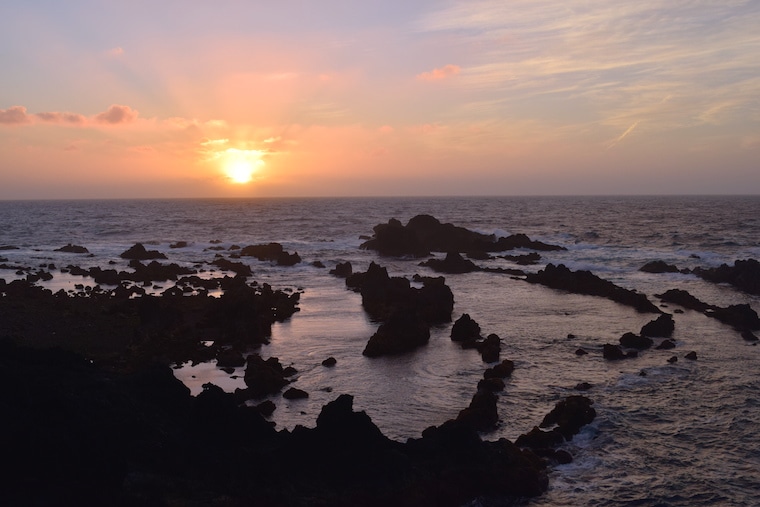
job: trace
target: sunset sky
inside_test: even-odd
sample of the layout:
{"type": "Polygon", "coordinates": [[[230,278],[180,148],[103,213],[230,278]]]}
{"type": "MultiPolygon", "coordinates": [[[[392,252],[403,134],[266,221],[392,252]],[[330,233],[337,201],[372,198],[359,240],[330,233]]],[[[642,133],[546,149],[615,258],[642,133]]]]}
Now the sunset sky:
{"type": "Polygon", "coordinates": [[[641,0],[633,3],[596,0],[412,0],[142,1],[131,2],[3,0],[0,15],[0,199],[147,197],[405,195],[487,195],[760,193],[760,0],[641,0]]]}

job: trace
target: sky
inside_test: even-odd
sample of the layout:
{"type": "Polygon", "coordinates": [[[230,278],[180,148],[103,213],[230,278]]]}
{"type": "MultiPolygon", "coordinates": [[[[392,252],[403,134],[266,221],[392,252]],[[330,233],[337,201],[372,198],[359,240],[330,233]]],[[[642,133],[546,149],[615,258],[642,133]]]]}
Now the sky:
{"type": "Polygon", "coordinates": [[[444,195],[760,194],[760,0],[640,0],[632,3],[606,0],[409,0],[103,1],[1,0],[0,5],[0,199],[444,195]]]}

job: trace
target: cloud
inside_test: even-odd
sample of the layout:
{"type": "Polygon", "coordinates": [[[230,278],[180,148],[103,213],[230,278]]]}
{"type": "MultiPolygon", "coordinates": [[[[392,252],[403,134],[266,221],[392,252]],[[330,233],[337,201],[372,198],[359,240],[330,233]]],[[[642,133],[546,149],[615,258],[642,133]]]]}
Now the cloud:
{"type": "Polygon", "coordinates": [[[433,81],[445,79],[460,73],[461,69],[458,65],[448,64],[442,67],[433,69],[432,71],[426,72],[421,73],[416,76],[416,79],[424,81],[433,81]]]}
{"type": "Polygon", "coordinates": [[[0,109],[0,124],[16,125],[30,123],[31,120],[25,107],[21,106],[13,106],[4,110],[0,109]]]}
{"type": "Polygon", "coordinates": [[[619,136],[608,144],[607,149],[610,149],[619,143],[636,128],[639,122],[637,121],[636,121],[625,131],[619,136]]]}
{"type": "Polygon", "coordinates": [[[114,47],[106,52],[107,56],[111,57],[112,58],[118,58],[124,55],[125,51],[122,47],[114,47]]]}
{"type": "Polygon", "coordinates": [[[96,122],[114,125],[119,124],[128,123],[136,119],[138,115],[137,111],[132,109],[128,106],[112,104],[105,112],[97,114],[94,118],[96,122]]]}
{"type": "Polygon", "coordinates": [[[43,112],[34,114],[34,117],[44,122],[55,123],[66,123],[70,124],[81,125],[86,122],[86,118],[81,114],[66,112],[43,112]]]}

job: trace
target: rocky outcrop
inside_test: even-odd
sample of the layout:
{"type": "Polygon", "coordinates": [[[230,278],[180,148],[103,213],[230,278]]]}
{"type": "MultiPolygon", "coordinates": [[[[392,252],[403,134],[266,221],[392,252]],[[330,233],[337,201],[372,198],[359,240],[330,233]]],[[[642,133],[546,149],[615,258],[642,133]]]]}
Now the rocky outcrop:
{"type": "Polygon", "coordinates": [[[754,259],[748,259],[746,260],[736,260],[733,266],[723,264],[716,268],[696,268],[691,271],[698,276],[713,283],[726,283],[731,285],[746,293],[760,295],[760,262],[754,259]]]}
{"type": "Polygon", "coordinates": [[[549,287],[574,293],[604,297],[625,305],[630,306],[643,313],[662,313],[660,309],[650,302],[645,294],[640,293],[620,287],[585,270],[573,271],[561,264],[556,266],[550,263],[543,269],[534,274],[528,274],[525,279],[529,282],[544,285],[549,287]]]}
{"type": "Polygon", "coordinates": [[[642,336],[629,332],[623,335],[619,340],[621,346],[627,348],[632,348],[640,350],[647,349],[651,347],[654,343],[652,339],[647,336],[642,336]]]}
{"type": "Polygon", "coordinates": [[[466,313],[464,313],[453,324],[450,335],[451,341],[462,342],[476,341],[481,339],[481,329],[479,324],[466,313]]]}
{"type": "Polygon", "coordinates": [[[272,242],[266,244],[250,245],[242,248],[237,255],[254,257],[262,261],[273,261],[282,266],[292,266],[300,262],[301,259],[297,252],[291,253],[286,252],[280,243],[272,242]]]}
{"type": "Polygon", "coordinates": [[[663,261],[658,260],[648,262],[641,267],[639,271],[651,273],[676,273],[681,272],[677,266],[669,264],[663,261]]]}
{"type": "Polygon", "coordinates": [[[662,314],[655,320],[651,321],[643,326],[641,329],[640,334],[647,337],[669,337],[673,334],[675,327],[672,315],[668,314],[662,314]]]}
{"type": "Polygon", "coordinates": [[[289,383],[284,374],[284,369],[277,357],[271,357],[265,361],[259,354],[252,354],[247,357],[244,380],[247,387],[246,394],[252,398],[261,398],[265,396],[278,393],[281,389],[289,383]]]}
{"type": "Polygon", "coordinates": [[[61,248],[55,249],[55,251],[60,252],[70,253],[83,254],[89,253],[89,250],[85,247],[69,243],[61,248]]]}
{"type": "Polygon", "coordinates": [[[386,320],[396,309],[411,310],[417,312],[421,318],[430,324],[450,322],[454,300],[452,291],[445,283],[445,279],[441,277],[435,278],[423,278],[423,288],[412,287],[408,279],[401,277],[389,277],[387,269],[372,262],[366,272],[354,273],[346,278],[346,285],[350,288],[361,293],[363,306],[372,319],[380,321],[386,320]]]}
{"type": "Polygon", "coordinates": [[[739,332],[760,329],[760,319],[755,311],[747,304],[730,305],[727,307],[721,307],[703,302],[690,294],[686,291],[678,289],[671,289],[657,296],[664,301],[677,304],[686,308],[701,312],[726,324],[731,326],[739,332]]]}
{"type": "Polygon", "coordinates": [[[137,243],[119,255],[121,258],[133,260],[167,259],[166,255],[156,250],[147,250],[142,243],[137,243]]]}
{"type": "Polygon", "coordinates": [[[407,309],[396,309],[385,322],[380,325],[376,332],[369,340],[363,352],[366,357],[377,357],[387,355],[398,355],[415,349],[428,343],[430,335],[429,325],[417,312],[407,309]]]}
{"type": "Polygon", "coordinates": [[[440,259],[432,258],[419,264],[421,266],[430,268],[437,272],[451,274],[462,274],[480,270],[482,269],[468,259],[463,258],[458,252],[449,252],[444,259],[440,259]]]}
{"type": "Polygon", "coordinates": [[[530,240],[526,235],[519,234],[498,238],[494,235],[483,234],[447,223],[442,223],[431,215],[418,215],[409,220],[406,226],[396,219],[392,219],[386,224],[379,224],[373,228],[374,236],[360,247],[375,250],[381,255],[423,257],[428,256],[432,252],[496,252],[522,248],[537,250],[563,250],[563,247],[530,240]]]}

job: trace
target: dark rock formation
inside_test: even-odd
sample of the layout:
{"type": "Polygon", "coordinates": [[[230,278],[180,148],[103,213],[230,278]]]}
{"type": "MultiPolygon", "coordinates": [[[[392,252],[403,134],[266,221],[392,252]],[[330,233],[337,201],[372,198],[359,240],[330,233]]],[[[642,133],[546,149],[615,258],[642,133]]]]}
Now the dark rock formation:
{"type": "Polygon", "coordinates": [[[457,252],[462,253],[503,251],[518,248],[527,248],[535,250],[560,250],[565,248],[530,240],[527,236],[521,234],[497,238],[493,235],[488,235],[476,232],[448,223],[442,223],[437,219],[429,215],[418,215],[409,220],[406,226],[396,219],[392,219],[386,224],[379,224],[373,228],[374,236],[360,247],[375,250],[382,255],[422,257],[428,256],[432,252],[457,252]]]}
{"type": "Polygon", "coordinates": [[[482,342],[478,343],[477,348],[481,355],[483,361],[487,363],[497,362],[499,359],[501,348],[501,341],[498,335],[491,333],[482,342]]]}
{"type": "Polygon", "coordinates": [[[89,251],[86,247],[75,245],[70,243],[54,251],[60,252],[73,253],[82,254],[89,253],[89,251]]]}
{"type": "Polygon", "coordinates": [[[424,279],[422,288],[414,288],[408,279],[401,277],[390,277],[386,269],[372,262],[366,272],[354,273],[346,278],[346,285],[350,288],[360,292],[362,296],[362,305],[372,319],[380,321],[385,320],[397,309],[412,310],[430,324],[450,322],[454,301],[453,294],[442,277],[424,279]]]}
{"type": "Polygon", "coordinates": [[[346,278],[351,275],[353,271],[351,262],[345,261],[347,262],[340,262],[336,264],[335,268],[329,271],[329,273],[342,278],[346,278]]]}
{"type": "Polygon", "coordinates": [[[326,367],[331,367],[336,365],[337,364],[337,360],[333,357],[328,357],[327,359],[323,360],[321,364],[326,367]]]}
{"type": "Polygon", "coordinates": [[[628,357],[623,351],[620,346],[616,345],[608,344],[603,344],[603,355],[604,359],[611,360],[620,360],[624,359],[628,357]]]}
{"type": "Polygon", "coordinates": [[[514,364],[512,360],[505,359],[500,363],[492,367],[485,370],[484,375],[484,379],[499,378],[505,378],[510,377],[514,370],[514,364]]]}
{"type": "Polygon", "coordinates": [[[666,339],[665,339],[655,348],[658,350],[668,350],[672,349],[676,347],[676,345],[672,340],[666,339]]]}
{"type": "Polygon", "coordinates": [[[469,316],[469,314],[465,313],[458,318],[454,323],[452,327],[450,336],[452,341],[461,342],[475,341],[481,339],[481,329],[478,323],[469,316]]]}
{"type": "Polygon", "coordinates": [[[451,274],[461,274],[476,271],[480,271],[481,269],[471,261],[462,257],[458,252],[449,252],[443,260],[434,258],[428,260],[419,264],[421,266],[430,268],[437,272],[451,274]]]}
{"type": "Polygon", "coordinates": [[[519,265],[533,265],[538,263],[542,257],[537,252],[532,252],[528,254],[516,255],[504,255],[499,257],[514,262],[519,265]]]}
{"type": "Polygon", "coordinates": [[[663,294],[655,295],[666,302],[677,304],[685,308],[700,312],[704,312],[712,308],[712,306],[701,301],[684,290],[678,289],[670,289],[663,294]]]}
{"type": "Polygon", "coordinates": [[[574,293],[604,297],[625,305],[630,306],[643,313],[662,313],[660,309],[650,302],[645,295],[632,290],[622,288],[587,271],[573,271],[561,264],[556,266],[550,263],[542,270],[534,274],[528,274],[525,279],[526,281],[543,285],[556,289],[564,290],[574,293]]]}
{"type": "Polygon", "coordinates": [[[291,387],[284,392],[282,396],[286,399],[290,400],[303,399],[310,397],[307,392],[297,388],[291,387]]]}
{"type": "Polygon", "coordinates": [[[483,389],[485,390],[478,390],[472,399],[469,406],[461,411],[455,420],[464,425],[477,431],[485,432],[494,430],[498,421],[497,402],[498,396],[491,390],[483,389]]]}
{"type": "Polygon", "coordinates": [[[640,330],[641,335],[649,337],[668,337],[672,336],[675,327],[672,315],[668,314],[662,314],[656,319],[644,325],[640,330]]]}
{"type": "Polygon", "coordinates": [[[187,241],[178,241],[170,244],[170,248],[174,249],[185,248],[189,245],[187,241]]]}
{"type": "Polygon", "coordinates": [[[595,419],[596,411],[592,406],[594,402],[585,396],[577,395],[567,397],[567,398],[557,403],[551,412],[547,414],[539,426],[542,428],[548,428],[556,425],[558,431],[563,435],[565,439],[569,440],[580,431],[581,427],[590,423],[595,419]]]}
{"type": "Polygon", "coordinates": [[[738,304],[725,307],[713,307],[705,313],[724,323],[732,326],[736,329],[741,331],[746,330],[751,330],[760,329],[760,319],[755,311],[747,304],[738,304]]]}
{"type": "Polygon", "coordinates": [[[137,243],[119,255],[121,258],[133,260],[167,259],[166,255],[156,250],[147,250],[141,243],[137,243]]]}
{"type": "Polygon", "coordinates": [[[285,251],[281,243],[271,242],[267,244],[251,245],[242,248],[239,252],[239,256],[250,256],[262,261],[274,261],[281,266],[292,266],[300,262],[301,259],[297,252],[291,254],[285,251]]]}
{"type": "Polygon", "coordinates": [[[396,309],[385,322],[381,324],[376,332],[369,340],[363,352],[366,357],[376,357],[386,355],[398,355],[427,344],[430,334],[429,324],[415,311],[406,309],[396,309]]]}
{"type": "Polygon", "coordinates": [[[623,335],[619,340],[621,346],[627,348],[633,348],[641,350],[649,348],[653,345],[653,340],[645,336],[640,336],[630,332],[623,335]]]}
{"type": "Polygon", "coordinates": [[[244,378],[247,389],[247,394],[253,398],[260,398],[272,394],[278,393],[283,387],[289,383],[283,373],[283,368],[279,361],[276,357],[271,357],[265,361],[259,354],[248,355],[244,378]]]}
{"type": "Polygon", "coordinates": [[[760,295],[760,262],[754,259],[749,259],[745,260],[736,260],[733,266],[728,266],[726,263],[716,268],[695,268],[692,272],[698,276],[713,283],[726,283],[731,285],[746,293],[760,295]]]}
{"type": "Polygon", "coordinates": [[[666,262],[659,260],[651,261],[642,266],[639,270],[643,272],[654,273],[675,273],[680,272],[679,268],[676,266],[668,264],[666,262]]]}
{"type": "Polygon", "coordinates": [[[693,360],[697,360],[697,354],[695,351],[691,351],[684,356],[686,359],[693,360]]]}
{"type": "Polygon", "coordinates": [[[233,272],[238,275],[249,277],[253,274],[252,269],[247,265],[241,262],[232,261],[223,257],[219,257],[214,260],[210,264],[220,268],[220,269],[233,272]]]}

